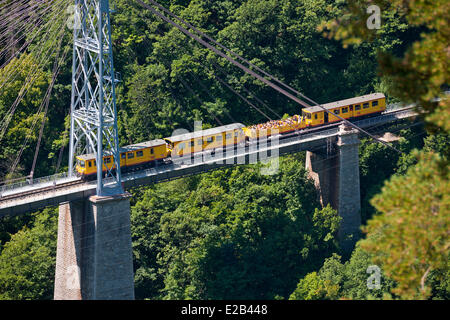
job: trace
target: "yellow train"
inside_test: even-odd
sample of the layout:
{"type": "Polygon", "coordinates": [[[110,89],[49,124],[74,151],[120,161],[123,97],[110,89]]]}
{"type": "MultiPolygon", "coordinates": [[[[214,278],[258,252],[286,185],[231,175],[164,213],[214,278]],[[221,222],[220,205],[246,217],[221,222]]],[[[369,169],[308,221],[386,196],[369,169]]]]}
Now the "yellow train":
{"type": "MultiPolygon", "coordinates": [[[[239,123],[184,134],[122,147],[120,151],[120,165],[122,173],[134,170],[139,170],[161,164],[175,156],[193,155],[198,152],[210,151],[235,145],[243,145],[248,140],[270,136],[274,134],[285,134],[311,127],[316,127],[341,121],[336,115],[349,120],[358,119],[378,114],[386,110],[386,100],[383,93],[375,93],[349,99],[332,102],[321,106],[326,109],[332,114],[326,112],[318,106],[303,109],[301,114],[285,119],[272,121],[247,127],[239,123]]],[[[95,153],[77,156],[76,173],[84,180],[95,179],[97,174],[97,167],[95,153]]],[[[111,155],[104,157],[102,167],[104,172],[115,168],[115,163],[111,155]]]]}
{"type": "Polygon", "coordinates": [[[259,138],[272,135],[273,133],[282,134],[300,130],[311,127],[315,127],[342,121],[341,119],[324,111],[323,108],[327,109],[330,113],[337,115],[345,119],[350,119],[361,118],[381,113],[386,110],[386,100],[384,94],[379,93],[372,94],[333,102],[322,105],[322,108],[318,106],[303,109],[301,116],[297,115],[283,120],[275,120],[260,124],[250,126],[243,129],[247,137],[251,139],[259,138]]]}
{"type": "Polygon", "coordinates": [[[183,156],[207,150],[213,150],[227,146],[245,143],[246,137],[243,130],[245,126],[239,123],[232,124],[205,130],[197,131],[180,135],[164,138],[167,144],[168,154],[178,156],[183,156]]]}
{"type": "MultiPolygon", "coordinates": [[[[329,103],[321,106],[334,114],[338,115],[342,118],[346,119],[359,118],[365,117],[370,115],[379,114],[386,110],[386,102],[385,95],[381,93],[376,93],[367,95],[329,103]]],[[[302,117],[305,127],[312,127],[336,122],[341,121],[341,119],[324,111],[323,109],[318,106],[314,107],[306,108],[302,110],[302,117]]]]}
{"type": "MultiPolygon", "coordinates": [[[[147,142],[131,145],[120,148],[120,166],[122,172],[147,168],[158,163],[162,163],[168,156],[168,151],[166,142],[160,138],[156,140],[148,141],[147,142]]],[[[96,157],[94,153],[82,155],[76,157],[76,172],[83,180],[96,179],[97,171],[96,157]]],[[[103,163],[102,168],[104,173],[108,170],[115,169],[115,163],[112,155],[103,157],[103,163]]]]}

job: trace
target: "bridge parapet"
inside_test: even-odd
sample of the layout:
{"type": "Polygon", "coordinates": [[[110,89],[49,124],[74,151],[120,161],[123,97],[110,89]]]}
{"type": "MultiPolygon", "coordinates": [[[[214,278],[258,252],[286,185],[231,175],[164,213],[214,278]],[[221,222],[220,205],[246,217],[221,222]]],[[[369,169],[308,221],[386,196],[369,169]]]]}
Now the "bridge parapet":
{"type": "MultiPolygon", "coordinates": [[[[251,163],[250,159],[259,159],[258,154],[275,151],[279,155],[294,153],[313,149],[318,158],[320,154],[319,150],[327,150],[328,144],[337,147],[335,142],[340,130],[335,126],[323,129],[305,130],[279,140],[279,144],[263,147],[251,148],[247,147],[230,155],[226,154],[223,158],[186,165],[174,164],[127,174],[122,177],[125,189],[136,187],[143,185],[161,182],[221,168],[230,165],[251,163]],[[244,158],[244,161],[239,161],[238,158],[244,158]],[[217,163],[222,162],[226,164],[217,163]]],[[[38,210],[48,206],[58,205],[63,202],[85,199],[95,194],[96,182],[84,183],[73,181],[69,183],[64,183],[64,179],[55,180],[47,177],[28,185],[16,185],[0,195],[0,217],[7,215],[15,215],[38,210]]],[[[410,107],[385,114],[380,116],[355,122],[359,127],[369,128],[418,116],[410,107]]],[[[313,162],[326,161],[323,157],[317,160],[311,159],[313,162]]],[[[103,182],[108,185],[109,180],[103,182]]]]}

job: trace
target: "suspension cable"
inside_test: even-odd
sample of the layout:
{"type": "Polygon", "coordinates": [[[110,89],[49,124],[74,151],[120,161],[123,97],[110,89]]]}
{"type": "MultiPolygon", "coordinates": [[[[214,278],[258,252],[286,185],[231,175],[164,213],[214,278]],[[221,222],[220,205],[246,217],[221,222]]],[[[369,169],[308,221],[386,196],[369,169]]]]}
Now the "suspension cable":
{"type": "Polygon", "coordinates": [[[140,0],[134,0],[143,6],[168,23],[177,28],[184,33],[195,40],[216,53],[238,67],[255,77],[266,84],[300,104],[306,107],[312,107],[291,94],[282,89],[277,86],[248,68],[244,66],[240,63],[228,56],[197,36],[193,34],[186,29],[171,20],[156,10],[152,7],[145,3],[140,0]]]}
{"type": "MultiPolygon", "coordinates": [[[[28,47],[34,40],[39,33],[50,24],[50,25],[53,23],[56,17],[57,17],[62,13],[61,8],[59,8],[60,10],[51,9],[53,10],[53,14],[49,20],[43,25],[40,28],[33,36],[30,40],[26,41],[24,44],[18,51],[19,52],[28,47]]],[[[15,57],[11,56],[10,58],[6,60],[4,64],[0,67],[0,69],[2,69],[8,65],[10,61],[15,57]]],[[[7,78],[3,80],[4,81],[0,83],[0,91],[2,88],[5,84],[10,79],[9,75],[7,78]]],[[[18,73],[14,71],[21,66],[15,67],[15,70],[9,73],[14,75],[16,76],[12,79],[14,80],[18,73]]],[[[68,0],[60,0],[59,4],[65,4],[63,3],[70,1],[68,0]]],[[[48,36],[48,33],[50,29],[51,30],[51,25],[50,28],[44,35],[44,37],[48,36]]],[[[43,22],[43,21],[39,23],[34,27],[40,26],[43,22]]],[[[52,7],[53,8],[57,7],[56,6],[56,5],[52,7]]]]}
{"type": "MultiPolygon", "coordinates": [[[[255,95],[249,90],[243,86],[242,87],[242,88],[245,92],[251,96],[259,103],[265,107],[274,114],[277,118],[281,119],[282,117],[275,111],[271,108],[259,98],[255,95]]],[[[221,73],[225,75],[227,74],[225,70],[213,61],[211,61],[212,64],[217,68],[218,68],[221,73]]]]}
{"type": "MultiPolygon", "coordinates": [[[[205,104],[204,103],[200,98],[193,90],[184,80],[180,78],[180,80],[182,83],[200,104],[201,105],[205,104]]],[[[223,123],[218,119],[216,115],[215,115],[207,109],[206,109],[209,114],[213,117],[220,126],[223,126],[223,123]]]]}
{"type": "MultiPolygon", "coordinates": [[[[36,10],[36,13],[40,14],[33,16],[37,19],[32,20],[32,19],[25,21],[27,23],[23,23],[19,30],[14,30],[14,33],[18,34],[21,33],[21,35],[10,42],[7,46],[2,48],[0,52],[0,58],[4,57],[8,51],[10,49],[17,45],[17,44],[27,36],[27,34],[33,33],[34,29],[35,29],[45,22],[41,17],[49,11],[52,12],[53,8],[52,6],[44,7],[44,10],[40,11],[36,10]]],[[[19,24],[23,21],[18,21],[12,25],[8,25],[6,31],[2,34],[0,34],[0,39],[4,40],[0,40],[0,44],[8,41],[7,35],[11,32],[10,28],[19,24]]],[[[58,1],[56,0],[51,0],[51,2],[58,1]]],[[[18,51],[22,51],[23,47],[18,51]]],[[[39,32],[35,33],[38,34],[39,32]]]]}
{"type": "MultiPolygon", "coordinates": [[[[44,115],[41,126],[34,156],[32,166],[30,172],[30,176],[32,180],[34,176],[34,172],[40,148],[41,141],[43,134],[44,129],[46,120],[46,115],[47,115],[50,98],[51,93],[53,89],[55,82],[60,70],[62,64],[65,59],[70,48],[71,47],[67,46],[64,51],[62,58],[58,62],[58,57],[54,64],[53,75],[46,98],[45,102],[45,106],[44,115]]],[[[59,56],[59,51],[58,54],[59,56]]]]}
{"type": "MultiPolygon", "coordinates": [[[[196,76],[194,72],[191,72],[191,74],[194,78],[197,83],[210,98],[213,102],[215,99],[211,94],[206,86],[202,83],[197,75],[196,76]]],[[[229,113],[225,108],[224,111],[227,116],[232,122],[232,123],[236,123],[237,122],[229,113]]]]}
{"type": "MultiPolygon", "coordinates": [[[[246,99],[237,93],[231,86],[227,86],[227,88],[240,98],[250,105],[253,109],[254,108],[264,116],[272,122],[272,119],[246,99]]],[[[273,113],[279,118],[282,118],[277,113],[266,104],[244,87],[243,86],[244,91],[245,91],[261,104],[263,105],[273,113]]],[[[201,82],[197,76],[192,72],[191,73],[197,82],[213,101],[214,99],[210,93],[205,86],[201,82]]],[[[192,58],[197,62],[206,70],[211,70],[207,66],[198,59],[194,57],[192,58]]],[[[226,109],[225,111],[226,115],[230,118],[233,123],[237,122],[229,113],[226,109]]],[[[219,68],[224,75],[226,72],[216,64],[212,62],[215,66],[219,68]]],[[[217,79],[219,78],[213,71],[213,75],[220,84],[222,82],[217,79]]],[[[164,35],[156,26],[156,31],[162,36],[164,35]]],[[[175,44],[180,48],[182,47],[178,44],[175,44]]]]}
{"type": "MultiPolygon", "coordinates": [[[[190,73],[194,78],[198,84],[202,87],[211,99],[213,101],[215,100],[208,91],[194,72],[191,71],[190,73]]],[[[190,92],[202,106],[204,104],[203,102],[194,91],[193,89],[180,79],[182,83],[190,92]]],[[[208,110],[208,112],[211,116],[215,118],[216,122],[217,122],[221,125],[223,124],[222,123],[213,113],[208,110]]],[[[231,116],[227,110],[225,108],[225,114],[230,118],[232,122],[236,122],[231,116]]],[[[163,32],[157,27],[156,28],[156,32],[162,37],[164,36],[163,32]]],[[[173,96],[173,92],[171,90],[171,94],[175,101],[181,106],[183,105],[178,102],[178,100],[173,96]]],[[[190,124],[188,124],[191,129],[194,130],[190,124]]],[[[182,47],[178,44],[175,44],[180,48],[182,47]]],[[[167,60],[166,62],[170,63],[171,62],[167,60]]]]}
{"type": "MultiPolygon", "coordinates": [[[[31,132],[33,131],[37,123],[39,114],[40,114],[45,104],[45,110],[41,130],[43,130],[43,125],[45,124],[45,120],[48,108],[49,101],[51,92],[53,88],[57,75],[59,72],[59,68],[63,61],[63,59],[59,60],[58,59],[59,54],[63,37],[59,37],[58,51],[57,58],[55,62],[53,75],[52,80],[49,86],[41,104],[33,122],[30,131],[31,132]]],[[[19,153],[10,170],[10,174],[14,172],[20,160],[22,154],[25,148],[28,144],[29,139],[31,134],[27,134],[25,138],[19,153]]],[[[29,177],[33,178],[34,172],[34,168],[33,166],[29,177]]],[[[67,46],[64,52],[64,58],[68,51],[68,47],[67,46]]],[[[40,143],[41,136],[39,139],[39,145],[40,143]]],[[[38,156],[36,152],[35,157],[38,156]]]]}
{"type": "MultiPolygon", "coordinates": [[[[30,71],[26,79],[26,83],[22,87],[20,92],[15,101],[8,112],[0,126],[0,141],[1,141],[12,118],[18,105],[30,88],[30,87],[38,77],[35,73],[33,78],[32,74],[34,70],[30,70],[30,71]]],[[[39,52],[36,66],[39,66],[47,61],[54,53],[56,48],[54,48],[52,52],[48,55],[52,46],[45,52],[47,53],[43,56],[43,50],[45,46],[42,46],[41,51],[39,52]],[[43,57],[45,58],[41,61],[42,56],[43,57]]],[[[65,30],[62,27],[60,32],[53,40],[52,45],[54,44],[56,40],[63,36],[65,30]]],[[[46,35],[49,35],[51,28],[47,31],[46,35]]],[[[59,27],[55,23],[54,26],[59,27]]]]}
{"type": "MultiPolygon", "coordinates": [[[[165,21],[178,29],[204,46],[230,62],[241,69],[284,95],[292,100],[305,107],[311,107],[310,105],[273,83],[251,70],[205,41],[198,36],[193,34],[186,29],[162,14],[149,5],[140,0],[134,0],[138,3],[165,21]]],[[[377,138],[366,131],[338,115],[336,115],[311,99],[298,92],[294,91],[299,95],[311,102],[312,102],[326,112],[337,117],[341,120],[345,122],[350,126],[360,131],[369,136],[373,139],[399,153],[403,153],[387,143],[377,138]]],[[[153,4],[165,12],[171,12],[152,0],[148,0],[153,4]]],[[[196,31],[203,37],[207,38],[211,38],[200,31],[196,31]]],[[[284,84],[283,85],[286,89],[291,88],[284,84]]],[[[180,21],[183,21],[180,17],[175,18],[180,21]]],[[[167,13],[170,15],[177,17],[172,13],[167,13]]],[[[184,22],[185,25],[189,26],[188,22],[184,22]]],[[[270,76],[271,79],[277,79],[271,76],[270,76]]],[[[197,29],[192,27],[193,31],[197,29]]],[[[277,80],[277,82],[282,83],[281,81],[277,80]]],[[[231,49],[226,51],[231,52],[231,49]]]]}

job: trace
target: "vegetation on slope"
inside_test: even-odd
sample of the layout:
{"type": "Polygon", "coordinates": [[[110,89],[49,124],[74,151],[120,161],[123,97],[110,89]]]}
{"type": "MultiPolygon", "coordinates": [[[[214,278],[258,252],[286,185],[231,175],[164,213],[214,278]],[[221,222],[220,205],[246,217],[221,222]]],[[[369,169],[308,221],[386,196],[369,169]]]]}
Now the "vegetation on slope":
{"type": "MultiPolygon", "coordinates": [[[[310,299],[425,298],[448,299],[448,207],[449,111],[448,100],[430,102],[449,82],[448,52],[449,34],[447,1],[371,1],[382,8],[381,30],[368,30],[365,25],[368,16],[365,1],[291,0],[260,0],[194,1],[166,0],[160,3],[232,49],[318,102],[326,102],[376,91],[385,92],[391,101],[418,102],[420,108],[426,110],[426,132],[419,126],[400,132],[403,138],[396,146],[405,153],[399,156],[384,147],[365,139],[360,150],[362,212],[367,238],[360,241],[348,261],[341,260],[335,237],[338,220],[335,210],[320,207],[312,183],[305,178],[303,154],[281,158],[280,172],[273,176],[260,175],[260,165],[236,167],[133,191],[132,227],[136,296],[141,299],[310,299]],[[367,267],[376,264],[381,270],[381,290],[369,290],[367,267]]],[[[112,16],[115,65],[123,80],[118,89],[120,144],[132,143],[170,135],[177,128],[192,129],[194,120],[201,120],[208,126],[238,121],[249,125],[266,119],[218,82],[222,79],[271,116],[300,113],[297,106],[194,43],[144,10],[131,0],[116,0],[116,13],[112,16]],[[274,113],[256,100],[255,96],[273,109],[274,113]]],[[[0,299],[48,299],[52,298],[56,237],[57,209],[47,209],[24,217],[3,219],[0,228],[0,299]]],[[[21,142],[29,135],[33,146],[39,131],[30,131],[30,125],[50,80],[52,70],[48,66],[37,73],[39,79],[19,106],[4,139],[0,141],[0,178],[29,174],[35,147],[26,148],[15,174],[10,173],[11,162],[20,150],[21,142]]],[[[50,104],[44,139],[38,159],[37,176],[55,173],[60,148],[67,144],[67,111],[70,105],[70,60],[60,72],[50,104]]],[[[20,90],[20,82],[13,82],[0,89],[0,118],[4,116],[20,90]]],[[[20,61],[27,61],[19,76],[22,80],[36,58],[31,53],[21,55],[0,72],[0,79],[4,79],[12,66],[20,61]]]]}

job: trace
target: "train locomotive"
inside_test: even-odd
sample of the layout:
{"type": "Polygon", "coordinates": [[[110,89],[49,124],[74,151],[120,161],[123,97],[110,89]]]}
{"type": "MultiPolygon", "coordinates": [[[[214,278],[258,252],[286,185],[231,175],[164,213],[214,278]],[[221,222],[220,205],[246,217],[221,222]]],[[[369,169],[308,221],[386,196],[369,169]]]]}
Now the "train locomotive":
{"type": "MultiPolygon", "coordinates": [[[[289,118],[280,120],[273,120],[268,122],[245,127],[242,123],[236,123],[223,126],[145,142],[126,146],[120,148],[120,162],[121,172],[126,172],[148,168],[163,164],[171,161],[172,156],[193,156],[197,153],[208,151],[214,152],[217,148],[225,148],[238,145],[242,145],[249,141],[268,137],[274,134],[279,134],[283,135],[308,128],[324,126],[342,121],[336,115],[351,121],[380,114],[386,110],[386,97],[381,92],[362,96],[333,102],[321,105],[323,108],[317,106],[302,109],[302,114],[293,116],[289,118]],[[330,112],[324,112],[323,107],[330,112]]],[[[89,154],[76,156],[76,174],[84,180],[96,180],[97,172],[96,154],[89,154]]],[[[115,162],[112,155],[105,155],[102,166],[104,172],[115,169],[115,162]]]]}

